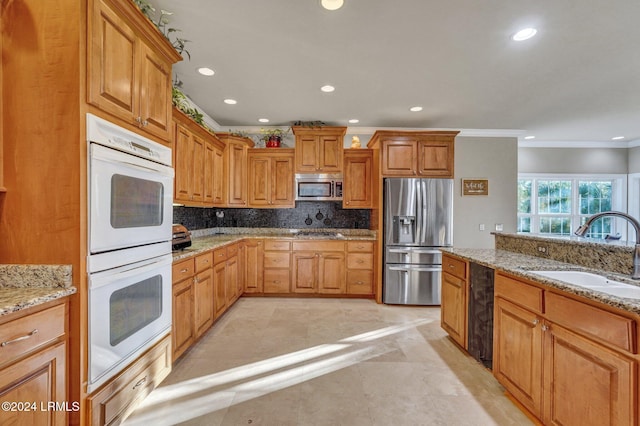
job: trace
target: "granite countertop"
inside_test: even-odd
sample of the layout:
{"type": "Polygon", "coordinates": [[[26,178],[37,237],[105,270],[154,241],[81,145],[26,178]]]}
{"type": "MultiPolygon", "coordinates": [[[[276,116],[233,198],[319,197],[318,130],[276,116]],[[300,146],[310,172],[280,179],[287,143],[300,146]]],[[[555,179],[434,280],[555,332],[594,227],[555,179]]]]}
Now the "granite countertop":
{"type": "Polygon", "coordinates": [[[78,290],[72,284],[72,272],[71,265],[0,265],[0,315],[5,315],[47,302],[74,294],[78,290]]]}
{"type": "Polygon", "coordinates": [[[173,260],[176,261],[185,259],[247,238],[266,239],[288,239],[292,241],[311,240],[316,240],[320,239],[342,241],[362,240],[369,241],[376,241],[376,233],[368,230],[334,229],[312,229],[298,230],[296,229],[288,230],[265,228],[240,228],[228,233],[215,233],[208,235],[203,235],[197,231],[192,232],[192,245],[182,250],[173,252],[173,260]],[[327,235],[328,232],[340,235],[327,235]]]}
{"type": "Polygon", "coordinates": [[[602,270],[586,268],[579,265],[511,252],[503,250],[487,249],[443,248],[442,252],[447,252],[462,258],[527,279],[570,293],[590,299],[604,304],[640,315],[640,299],[624,298],[597,291],[576,285],[571,284],[532,273],[531,271],[554,270],[569,270],[587,272],[605,276],[611,279],[633,285],[640,286],[640,282],[633,280],[627,275],[606,272],[602,270]]]}

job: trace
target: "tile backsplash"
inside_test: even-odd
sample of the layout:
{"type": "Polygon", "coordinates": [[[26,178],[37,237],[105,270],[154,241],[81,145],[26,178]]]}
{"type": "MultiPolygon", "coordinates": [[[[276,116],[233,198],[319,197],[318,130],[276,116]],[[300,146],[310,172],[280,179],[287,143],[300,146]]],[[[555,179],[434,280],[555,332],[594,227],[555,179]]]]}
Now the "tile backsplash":
{"type": "Polygon", "coordinates": [[[320,202],[298,201],[295,209],[250,209],[177,207],[173,207],[173,223],[181,223],[191,230],[219,227],[248,227],[271,228],[321,228],[368,229],[370,225],[370,209],[342,209],[342,202],[320,202]],[[311,224],[305,224],[306,219],[311,219],[311,224]],[[323,218],[318,219],[319,212],[323,218]],[[325,223],[327,217],[329,221],[325,223]]]}

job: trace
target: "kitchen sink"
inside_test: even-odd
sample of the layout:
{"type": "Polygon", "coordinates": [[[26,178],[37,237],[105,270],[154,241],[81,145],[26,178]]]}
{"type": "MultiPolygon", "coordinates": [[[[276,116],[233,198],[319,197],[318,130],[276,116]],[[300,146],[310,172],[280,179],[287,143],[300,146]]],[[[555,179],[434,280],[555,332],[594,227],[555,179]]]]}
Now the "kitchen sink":
{"type": "Polygon", "coordinates": [[[604,276],[587,272],[575,271],[555,270],[553,271],[529,271],[530,273],[539,275],[556,280],[564,282],[596,291],[624,298],[640,299],[640,286],[637,286],[609,279],[604,276]]]}

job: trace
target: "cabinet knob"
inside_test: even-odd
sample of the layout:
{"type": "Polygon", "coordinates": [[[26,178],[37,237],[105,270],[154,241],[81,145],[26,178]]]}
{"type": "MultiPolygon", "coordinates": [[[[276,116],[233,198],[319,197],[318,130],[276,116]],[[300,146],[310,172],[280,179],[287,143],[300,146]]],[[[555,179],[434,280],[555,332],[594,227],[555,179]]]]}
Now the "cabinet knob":
{"type": "Polygon", "coordinates": [[[535,327],[539,322],[539,318],[538,320],[537,318],[533,320],[532,323],[535,327]]]}
{"type": "Polygon", "coordinates": [[[346,205],[349,205],[350,202],[348,201],[347,200],[346,205]]]}
{"type": "Polygon", "coordinates": [[[551,328],[545,324],[544,324],[541,326],[541,330],[546,332],[547,331],[551,328]]]}

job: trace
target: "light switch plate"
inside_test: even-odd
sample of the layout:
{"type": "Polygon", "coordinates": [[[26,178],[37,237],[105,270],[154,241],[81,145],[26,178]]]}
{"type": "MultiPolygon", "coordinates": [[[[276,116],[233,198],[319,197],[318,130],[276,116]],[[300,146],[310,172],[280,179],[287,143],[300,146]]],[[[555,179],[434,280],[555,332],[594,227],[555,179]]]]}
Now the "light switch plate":
{"type": "Polygon", "coordinates": [[[498,231],[503,231],[503,224],[499,223],[501,224],[495,224],[495,230],[498,231]]]}

